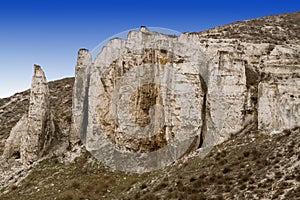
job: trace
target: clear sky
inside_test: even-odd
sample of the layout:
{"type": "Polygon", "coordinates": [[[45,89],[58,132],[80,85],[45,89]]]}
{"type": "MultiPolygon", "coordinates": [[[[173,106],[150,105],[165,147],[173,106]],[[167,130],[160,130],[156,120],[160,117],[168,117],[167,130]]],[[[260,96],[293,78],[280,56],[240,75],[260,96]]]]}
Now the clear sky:
{"type": "Polygon", "coordinates": [[[91,50],[105,39],[120,32],[143,25],[153,27],[162,27],[171,29],[181,32],[195,32],[237,21],[260,17],[268,15],[300,11],[300,0],[181,0],[150,0],[146,1],[140,0],[60,0],[0,0],[0,98],[6,97],[29,88],[33,71],[33,64],[40,64],[43,68],[49,81],[67,77],[74,76],[74,71],[77,53],[80,48],[87,48],[91,50]]]}

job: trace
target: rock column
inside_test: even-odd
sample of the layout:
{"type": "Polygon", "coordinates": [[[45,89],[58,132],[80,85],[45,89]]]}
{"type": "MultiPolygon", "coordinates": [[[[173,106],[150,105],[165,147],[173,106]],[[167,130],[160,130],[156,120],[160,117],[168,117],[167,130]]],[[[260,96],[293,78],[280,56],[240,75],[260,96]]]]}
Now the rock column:
{"type": "Polygon", "coordinates": [[[49,94],[49,90],[45,74],[44,73],[40,66],[36,65],[34,67],[34,75],[32,79],[32,84],[30,97],[30,101],[27,124],[27,132],[22,136],[21,141],[21,159],[24,164],[30,164],[35,161],[42,156],[50,145],[53,138],[55,128],[54,125],[50,110],[49,94]]]}

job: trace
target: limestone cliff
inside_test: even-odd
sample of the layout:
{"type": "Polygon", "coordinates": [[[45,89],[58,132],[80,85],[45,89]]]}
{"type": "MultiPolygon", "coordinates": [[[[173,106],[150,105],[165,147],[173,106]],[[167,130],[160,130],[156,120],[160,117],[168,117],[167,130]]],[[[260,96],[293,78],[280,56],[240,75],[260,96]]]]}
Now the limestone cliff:
{"type": "MultiPolygon", "coordinates": [[[[151,169],[156,167],[158,163],[167,163],[189,151],[198,148],[204,119],[202,113],[204,103],[204,96],[206,92],[207,66],[207,59],[198,47],[186,37],[176,37],[150,32],[144,27],[139,31],[131,31],[128,36],[128,40],[112,39],[92,64],[90,60],[90,56],[86,56],[86,62],[89,66],[81,65],[85,62],[79,62],[76,70],[73,111],[75,119],[75,125],[80,131],[80,135],[89,151],[101,151],[103,157],[112,159],[103,159],[108,165],[112,165],[121,170],[130,169],[134,171],[141,171],[145,170],[139,163],[147,162],[152,163],[151,169]],[[152,162],[152,157],[144,158],[146,153],[156,154],[156,162],[152,162]],[[125,159],[134,154],[132,159],[125,159]],[[175,143],[172,147],[167,143],[175,143]],[[117,156],[119,162],[114,161],[117,156]],[[129,164],[126,160],[130,160],[129,164]]],[[[82,60],[80,55],[89,53],[85,50],[80,50],[78,60],[82,60]]]]}
{"type": "MultiPolygon", "coordinates": [[[[259,94],[258,109],[258,129],[264,132],[269,132],[273,133],[280,132],[286,129],[292,129],[296,127],[300,127],[300,73],[296,73],[293,69],[293,72],[287,73],[276,73],[275,75],[267,77],[263,81],[259,83],[258,94],[259,94]]],[[[281,70],[279,69],[277,72],[281,70]]]]}
{"type": "MultiPolygon", "coordinates": [[[[10,99],[0,99],[0,153],[2,153],[5,139],[7,138],[4,157],[22,157],[24,163],[29,163],[37,159],[46,152],[52,140],[56,150],[59,146],[64,152],[72,144],[78,144],[81,139],[88,149],[92,151],[102,149],[103,156],[120,151],[140,156],[149,153],[157,152],[155,159],[177,158],[199,147],[208,147],[221,143],[232,135],[250,130],[258,130],[263,133],[274,133],[299,126],[299,89],[300,65],[299,12],[239,22],[197,33],[185,33],[177,37],[148,31],[145,27],[138,31],[130,31],[127,40],[113,39],[106,45],[96,59],[93,61],[87,49],[79,50],[75,76],[75,84],[73,89],[73,80],[69,80],[59,86],[54,84],[47,86],[45,76],[37,66],[31,93],[17,94],[10,99]],[[167,150],[168,155],[164,157],[163,150],[169,143],[174,145],[167,150]],[[113,151],[107,147],[111,144],[116,147],[113,151]],[[182,149],[178,148],[181,143],[185,145],[182,149]]],[[[139,158],[135,157],[128,166],[134,171],[141,170],[135,168],[139,158]]],[[[122,161],[122,157],[115,156],[121,161],[116,168],[123,170],[126,163],[122,161]]],[[[168,164],[168,160],[158,164],[168,164]]],[[[110,163],[115,163],[111,160],[106,161],[110,163]]]]}
{"type": "MultiPolygon", "coordinates": [[[[72,99],[72,90],[73,86],[74,78],[65,78],[65,79],[54,81],[48,82],[50,103],[50,108],[54,118],[58,140],[64,143],[60,146],[65,146],[65,144],[69,139],[69,135],[71,127],[71,121],[72,115],[71,111],[72,99]]],[[[4,148],[4,144],[6,140],[9,136],[12,129],[18,122],[23,116],[28,114],[30,97],[30,90],[26,90],[26,91],[18,93],[8,98],[0,99],[0,154],[2,155],[4,148]]]]}
{"type": "MultiPolygon", "coordinates": [[[[80,135],[89,151],[100,150],[102,155],[115,155],[119,152],[133,152],[140,156],[144,153],[155,152],[171,143],[183,131],[186,137],[190,130],[197,139],[186,151],[200,146],[207,147],[221,143],[232,135],[252,129],[267,133],[272,133],[299,126],[300,51],[299,32],[299,12],[289,15],[281,15],[251,20],[213,29],[199,33],[185,33],[177,37],[151,32],[144,27],[139,31],[130,31],[127,40],[113,39],[104,47],[95,60],[91,61],[88,51],[84,50],[79,51],[79,61],[83,54],[86,61],[77,64],[76,82],[75,86],[73,110],[76,117],[75,126],[80,127],[80,135]],[[236,26],[241,33],[236,35],[236,26]],[[111,149],[111,143],[117,148],[111,149]]],[[[134,158],[128,166],[140,168],[138,158],[134,158]]],[[[126,163],[120,161],[120,166],[116,167],[116,163],[108,159],[103,162],[114,163],[115,167],[122,170],[126,163]]],[[[173,145],[179,147],[177,143],[173,145]]]]}
{"type": "Polygon", "coordinates": [[[298,199],[300,189],[299,163],[300,79],[300,27],[299,12],[239,22],[197,33],[185,33],[177,37],[151,32],[144,27],[140,30],[130,32],[126,40],[114,39],[109,42],[96,59],[92,60],[87,49],[79,50],[74,83],[73,78],[47,83],[44,75],[40,68],[36,67],[32,89],[5,99],[0,99],[0,154],[4,150],[4,159],[0,158],[0,199],[7,199],[56,199],[69,199],[73,198],[96,199],[100,196],[107,199],[144,199],[169,198],[197,199],[201,198],[232,199],[298,199]],[[134,172],[145,172],[168,164],[172,160],[183,157],[171,167],[137,176],[129,173],[114,172],[98,163],[88,154],[81,154],[75,161],[70,147],[81,150],[80,137],[88,150],[96,156],[107,156],[103,162],[116,169],[134,172]],[[33,165],[25,166],[46,154],[49,159],[44,157],[33,165]],[[199,147],[190,160],[186,154],[199,147]],[[150,165],[145,169],[144,160],[150,165]],[[126,157],[118,152],[134,156],[126,157]]]}

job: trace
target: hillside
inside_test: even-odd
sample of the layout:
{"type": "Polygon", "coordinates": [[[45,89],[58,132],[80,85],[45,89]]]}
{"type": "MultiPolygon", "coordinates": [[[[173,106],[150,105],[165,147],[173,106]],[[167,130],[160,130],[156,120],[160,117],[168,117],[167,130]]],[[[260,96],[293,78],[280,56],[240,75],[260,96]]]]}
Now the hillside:
{"type": "MultiPolygon", "coordinates": [[[[164,169],[140,175],[123,173],[111,170],[93,159],[89,153],[85,153],[73,163],[64,163],[63,159],[54,157],[43,161],[36,166],[28,177],[18,186],[12,186],[10,193],[0,195],[1,199],[26,199],[30,200],[39,199],[60,199],[71,200],[88,199],[92,200],[103,199],[226,199],[299,199],[300,183],[300,127],[293,130],[270,136],[255,132],[247,132],[233,137],[226,142],[213,148],[209,154],[203,158],[198,156],[194,156],[184,160],[179,161],[171,166],[164,169]]],[[[202,155],[201,149],[198,154],[202,155]]]]}
{"type": "Polygon", "coordinates": [[[288,44],[300,44],[300,11],[295,13],[290,13],[279,15],[270,16],[249,20],[245,21],[241,21],[234,23],[214,28],[201,32],[193,34],[199,35],[203,38],[224,39],[234,39],[238,40],[242,42],[255,43],[268,43],[281,45],[288,44]]]}

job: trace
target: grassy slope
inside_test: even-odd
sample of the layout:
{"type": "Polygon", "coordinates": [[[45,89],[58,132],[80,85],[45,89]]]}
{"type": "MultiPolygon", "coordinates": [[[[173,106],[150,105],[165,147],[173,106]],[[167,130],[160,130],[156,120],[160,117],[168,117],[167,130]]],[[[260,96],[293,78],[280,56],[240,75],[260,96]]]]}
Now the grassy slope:
{"type": "Polygon", "coordinates": [[[236,39],[243,42],[254,43],[263,43],[278,44],[282,45],[287,44],[300,44],[300,12],[298,12],[264,17],[245,21],[241,21],[234,23],[221,26],[206,30],[195,34],[199,34],[203,38],[228,39],[236,39]]]}
{"type": "Polygon", "coordinates": [[[120,172],[115,172],[103,166],[92,159],[89,154],[85,153],[72,164],[60,164],[57,157],[41,162],[25,180],[18,186],[12,187],[10,192],[4,195],[0,195],[0,199],[106,199],[223,199],[277,199],[281,197],[285,199],[299,199],[300,195],[300,128],[290,131],[286,131],[280,134],[272,136],[262,135],[256,132],[252,132],[232,137],[229,141],[217,146],[204,158],[195,157],[185,162],[180,162],[164,169],[141,175],[131,174],[120,172]]]}

